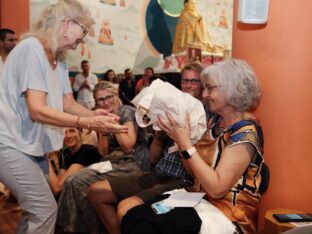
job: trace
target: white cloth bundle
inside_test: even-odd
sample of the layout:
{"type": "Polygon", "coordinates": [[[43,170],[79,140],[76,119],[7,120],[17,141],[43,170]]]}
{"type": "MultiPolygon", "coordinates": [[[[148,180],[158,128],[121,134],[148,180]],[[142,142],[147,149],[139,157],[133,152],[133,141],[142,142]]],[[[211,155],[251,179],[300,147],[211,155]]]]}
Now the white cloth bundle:
{"type": "Polygon", "coordinates": [[[156,130],[161,130],[160,129],[156,122],[158,114],[164,121],[168,121],[165,112],[167,112],[171,114],[176,122],[181,126],[183,126],[185,122],[186,113],[189,113],[190,118],[191,136],[191,141],[193,144],[200,140],[207,128],[206,115],[203,105],[200,101],[188,94],[181,91],[169,83],[161,80],[157,78],[149,87],[145,88],[131,101],[136,107],[135,117],[137,122],[140,127],[145,127],[153,124],[153,129],[156,130]]]}
{"type": "Polygon", "coordinates": [[[90,165],[89,168],[94,170],[100,173],[105,173],[113,170],[112,165],[110,161],[105,161],[96,163],[90,165]]]}
{"type": "MultiPolygon", "coordinates": [[[[194,207],[202,222],[201,228],[199,234],[231,234],[235,233],[235,225],[216,207],[205,199],[201,199],[199,203],[194,207]]],[[[189,193],[184,189],[176,189],[178,190],[174,190],[170,191],[164,193],[166,194],[170,194],[178,192],[183,193],[181,192],[189,193]]],[[[186,205],[185,207],[190,207],[186,205]]]]}
{"type": "Polygon", "coordinates": [[[214,234],[231,234],[235,233],[235,225],[216,207],[206,200],[202,199],[195,207],[195,209],[197,212],[202,221],[201,229],[199,233],[200,234],[207,234],[205,233],[214,234]]]}

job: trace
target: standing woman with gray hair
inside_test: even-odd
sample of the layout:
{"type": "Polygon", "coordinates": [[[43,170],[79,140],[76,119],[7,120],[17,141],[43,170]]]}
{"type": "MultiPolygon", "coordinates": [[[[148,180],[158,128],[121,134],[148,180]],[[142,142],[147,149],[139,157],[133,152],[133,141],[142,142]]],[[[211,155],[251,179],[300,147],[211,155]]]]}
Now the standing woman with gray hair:
{"type": "Polygon", "coordinates": [[[203,101],[208,104],[209,110],[215,114],[208,121],[208,130],[199,142],[193,146],[190,141],[190,130],[188,120],[184,126],[178,126],[173,118],[168,114],[169,124],[159,119],[159,126],[176,142],[183,157],[183,163],[195,177],[194,191],[206,192],[205,198],[219,209],[232,221],[237,224],[237,228],[244,230],[248,233],[255,233],[257,222],[257,209],[260,198],[259,189],[261,177],[260,173],[263,162],[263,137],[261,128],[257,120],[249,111],[256,107],[260,98],[260,86],[252,69],[246,62],[236,59],[231,59],[213,64],[203,70],[201,78],[204,87],[203,96],[203,101]]]}
{"type": "Polygon", "coordinates": [[[45,177],[48,173],[48,165],[46,153],[61,148],[64,135],[63,127],[77,127],[95,130],[103,134],[112,133],[122,133],[127,132],[127,127],[118,124],[118,117],[101,109],[93,112],[76,103],[73,97],[68,77],[68,71],[66,66],[63,62],[66,49],[76,49],[88,33],[94,23],[89,11],[76,0],[60,0],[55,4],[51,5],[44,10],[32,32],[25,36],[23,40],[12,50],[6,61],[0,82],[0,178],[16,197],[24,212],[17,233],[29,233],[33,234],[54,233],[57,210],[57,205],[45,177]]]}

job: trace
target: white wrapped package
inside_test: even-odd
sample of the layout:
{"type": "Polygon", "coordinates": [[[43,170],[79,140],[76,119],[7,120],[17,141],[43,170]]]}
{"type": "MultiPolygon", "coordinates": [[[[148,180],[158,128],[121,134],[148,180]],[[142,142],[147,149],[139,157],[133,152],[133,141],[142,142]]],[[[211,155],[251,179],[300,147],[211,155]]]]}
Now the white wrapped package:
{"type": "Polygon", "coordinates": [[[161,80],[157,78],[150,86],[145,88],[131,101],[136,107],[135,117],[137,122],[140,127],[146,127],[153,124],[153,130],[161,130],[157,124],[157,116],[161,116],[162,120],[167,121],[166,112],[171,114],[176,122],[181,126],[183,126],[185,122],[186,113],[189,113],[190,118],[191,136],[191,142],[194,144],[201,139],[207,128],[206,115],[203,105],[200,101],[188,94],[181,91],[169,83],[161,80]]]}

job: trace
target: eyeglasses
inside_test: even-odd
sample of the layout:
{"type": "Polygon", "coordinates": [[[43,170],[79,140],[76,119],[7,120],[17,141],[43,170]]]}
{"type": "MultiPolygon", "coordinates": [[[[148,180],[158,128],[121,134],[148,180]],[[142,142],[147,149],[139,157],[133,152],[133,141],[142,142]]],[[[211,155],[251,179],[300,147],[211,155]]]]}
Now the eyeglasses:
{"type": "Polygon", "coordinates": [[[105,97],[101,97],[97,99],[96,98],[96,103],[104,102],[102,103],[104,103],[112,101],[112,100],[114,96],[115,95],[109,95],[105,97]]]}
{"type": "Polygon", "coordinates": [[[72,19],[72,21],[76,24],[80,26],[83,32],[83,39],[89,32],[86,28],[86,27],[82,25],[78,22],[76,20],[72,19]]]}
{"type": "Polygon", "coordinates": [[[7,40],[10,42],[17,42],[17,38],[11,38],[7,40]]]}
{"type": "Polygon", "coordinates": [[[206,88],[209,95],[210,95],[213,90],[214,89],[220,87],[219,85],[216,85],[212,86],[208,86],[204,87],[206,88]]]}
{"type": "Polygon", "coordinates": [[[191,83],[193,85],[201,83],[200,82],[200,80],[196,79],[181,79],[181,83],[186,84],[191,83]]]}

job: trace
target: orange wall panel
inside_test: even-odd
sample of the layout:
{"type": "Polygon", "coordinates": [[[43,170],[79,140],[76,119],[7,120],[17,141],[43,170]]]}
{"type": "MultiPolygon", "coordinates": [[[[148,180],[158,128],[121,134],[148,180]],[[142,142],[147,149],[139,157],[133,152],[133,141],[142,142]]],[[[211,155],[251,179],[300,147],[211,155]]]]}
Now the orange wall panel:
{"type": "Polygon", "coordinates": [[[261,82],[263,95],[261,103],[256,113],[262,124],[265,137],[265,160],[271,169],[271,179],[269,189],[261,201],[259,221],[260,221],[259,229],[263,228],[263,218],[266,210],[274,208],[282,208],[297,209],[312,212],[312,152],[311,148],[312,132],[312,51],[312,32],[311,27],[312,17],[310,13],[312,9],[312,2],[308,0],[275,0],[270,2],[268,23],[264,25],[245,25],[237,22],[237,1],[235,1],[234,8],[233,47],[233,57],[245,59],[253,66],[261,82]]]}
{"type": "Polygon", "coordinates": [[[0,17],[1,23],[1,27],[13,29],[18,35],[20,35],[29,31],[29,0],[1,0],[0,4],[1,18],[0,17]]]}

